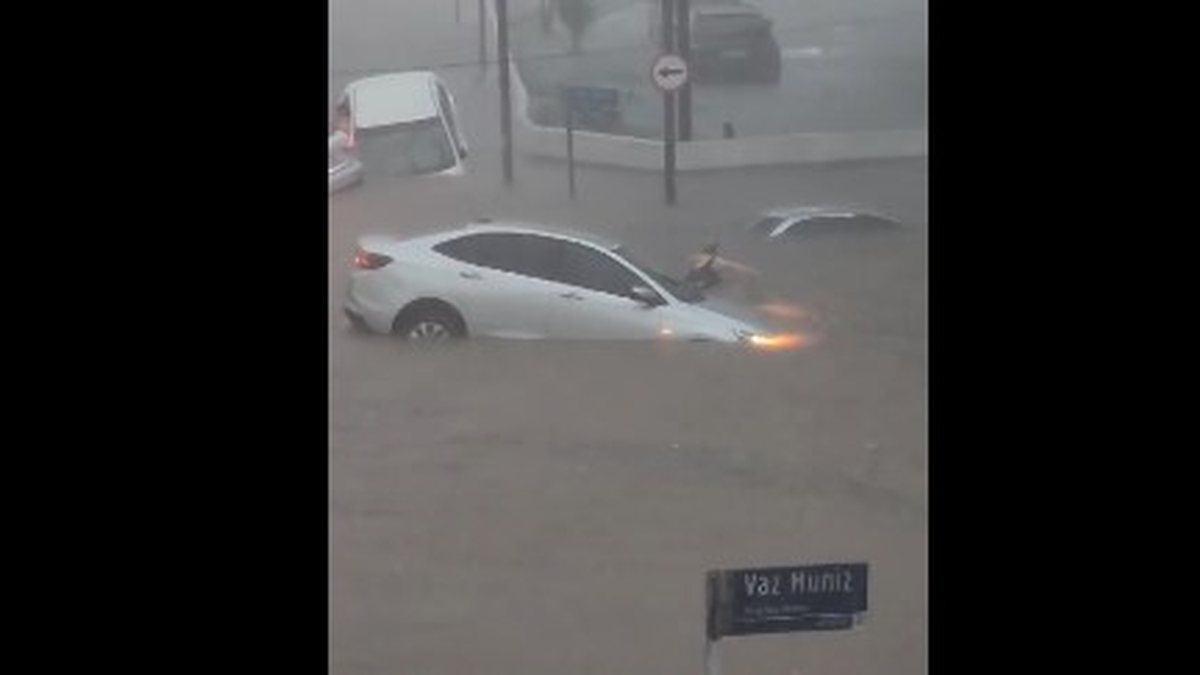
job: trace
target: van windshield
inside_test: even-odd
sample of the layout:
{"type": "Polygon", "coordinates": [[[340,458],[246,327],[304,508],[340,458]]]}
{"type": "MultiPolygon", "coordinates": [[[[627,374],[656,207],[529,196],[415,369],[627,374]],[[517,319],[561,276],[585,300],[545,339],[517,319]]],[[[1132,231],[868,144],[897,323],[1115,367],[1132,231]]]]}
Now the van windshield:
{"type": "Polygon", "coordinates": [[[431,117],[417,121],[357,130],[357,138],[361,159],[369,171],[391,174],[422,174],[439,172],[453,167],[456,161],[453,147],[439,118],[431,117]]]}

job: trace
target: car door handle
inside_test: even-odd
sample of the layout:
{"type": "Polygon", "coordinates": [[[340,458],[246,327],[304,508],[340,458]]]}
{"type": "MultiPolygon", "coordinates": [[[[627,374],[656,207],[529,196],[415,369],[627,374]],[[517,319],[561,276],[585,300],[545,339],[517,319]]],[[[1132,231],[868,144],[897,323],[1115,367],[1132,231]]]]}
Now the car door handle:
{"type": "Polygon", "coordinates": [[[584,299],[583,297],[573,291],[560,294],[560,297],[566,299],[580,301],[584,299]]]}
{"type": "Polygon", "coordinates": [[[475,280],[481,280],[482,278],[480,274],[476,272],[468,271],[459,271],[459,276],[464,279],[475,280]]]}

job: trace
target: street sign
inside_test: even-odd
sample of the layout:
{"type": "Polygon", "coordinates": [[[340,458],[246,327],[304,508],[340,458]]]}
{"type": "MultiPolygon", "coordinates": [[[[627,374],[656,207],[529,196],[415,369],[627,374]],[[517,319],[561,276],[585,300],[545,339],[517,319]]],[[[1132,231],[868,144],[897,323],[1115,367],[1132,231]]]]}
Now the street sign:
{"type": "Polygon", "coordinates": [[[867,610],[868,567],[866,563],[841,563],[833,564],[729,570],[708,572],[708,618],[707,629],[709,640],[716,640],[723,636],[731,636],[799,631],[842,630],[853,627],[857,615],[867,610]]]}
{"type": "Polygon", "coordinates": [[[672,92],[683,86],[688,81],[688,66],[686,61],[679,55],[668,53],[659,56],[654,62],[651,73],[654,84],[660,90],[664,92],[672,92]]]}
{"type": "Polygon", "coordinates": [[[573,116],[578,126],[582,128],[607,131],[615,125],[619,116],[620,94],[617,89],[611,88],[584,86],[566,86],[561,90],[565,104],[573,116]]]}
{"type": "Polygon", "coordinates": [[[575,111],[580,113],[592,110],[602,110],[615,109],[619,103],[619,91],[613,88],[608,88],[584,86],[568,86],[563,88],[565,98],[575,111]]]}

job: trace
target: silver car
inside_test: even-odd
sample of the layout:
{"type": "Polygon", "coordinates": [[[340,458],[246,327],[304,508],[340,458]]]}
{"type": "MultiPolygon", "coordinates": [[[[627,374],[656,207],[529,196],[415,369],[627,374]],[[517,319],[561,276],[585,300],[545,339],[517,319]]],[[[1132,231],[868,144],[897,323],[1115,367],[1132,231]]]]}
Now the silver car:
{"type": "Polygon", "coordinates": [[[749,226],[748,230],[753,235],[770,239],[787,239],[818,236],[826,234],[841,233],[845,234],[893,231],[901,227],[897,221],[872,209],[840,206],[786,206],[763,211],[749,226]]]}
{"type": "Polygon", "coordinates": [[[413,341],[449,339],[468,335],[520,339],[652,340],[744,343],[756,348],[773,349],[797,346],[796,336],[772,334],[730,304],[710,301],[696,289],[650,269],[614,243],[525,223],[472,224],[423,236],[371,236],[360,238],[344,309],[353,326],[380,333],[392,333],[413,341]]]}

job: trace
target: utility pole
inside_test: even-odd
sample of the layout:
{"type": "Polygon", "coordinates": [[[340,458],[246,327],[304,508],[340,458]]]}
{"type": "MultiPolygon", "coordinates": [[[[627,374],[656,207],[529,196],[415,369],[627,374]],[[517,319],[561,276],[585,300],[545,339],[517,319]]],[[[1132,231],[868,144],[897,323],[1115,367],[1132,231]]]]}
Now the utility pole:
{"type": "Polygon", "coordinates": [[[501,128],[503,153],[503,177],[505,186],[511,186],[513,182],[513,170],[510,85],[507,0],[496,0],[496,11],[498,34],[497,49],[499,70],[501,128]]]}
{"type": "MultiPolygon", "coordinates": [[[[673,206],[676,202],[675,166],[676,162],[675,144],[676,136],[676,94],[672,91],[663,91],[664,113],[663,137],[664,141],[664,186],[666,203],[673,206]]],[[[674,11],[675,0],[661,0],[661,51],[665,54],[674,53],[675,22],[674,11]]]]}
{"type": "MultiPolygon", "coordinates": [[[[678,53],[688,65],[692,63],[691,52],[691,41],[690,0],[678,0],[678,53]]],[[[689,142],[692,138],[692,89],[691,78],[679,89],[679,140],[689,142]]]]}
{"type": "Polygon", "coordinates": [[[485,72],[487,68],[486,43],[486,0],[478,0],[478,60],[480,68],[485,72]]]}

